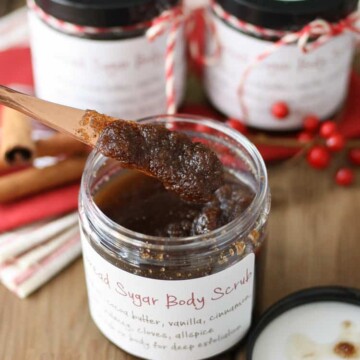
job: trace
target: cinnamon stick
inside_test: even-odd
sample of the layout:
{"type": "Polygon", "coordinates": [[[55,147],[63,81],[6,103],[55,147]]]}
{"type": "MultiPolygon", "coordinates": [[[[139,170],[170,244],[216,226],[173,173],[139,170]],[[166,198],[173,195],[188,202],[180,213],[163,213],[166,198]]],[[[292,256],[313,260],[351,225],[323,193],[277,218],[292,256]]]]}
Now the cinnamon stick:
{"type": "Polygon", "coordinates": [[[80,179],[83,171],[86,160],[86,157],[71,157],[55,164],[44,168],[31,168],[4,176],[0,177],[0,203],[8,202],[46,190],[48,190],[80,179]]]}
{"type": "Polygon", "coordinates": [[[12,165],[19,165],[29,163],[32,161],[34,155],[35,145],[31,133],[31,123],[28,117],[10,108],[3,107],[2,112],[2,134],[0,150],[0,162],[12,165]]]}
{"type": "Polygon", "coordinates": [[[91,150],[90,147],[72,137],[69,136],[62,133],[57,133],[48,138],[36,140],[36,157],[50,156],[67,155],[72,155],[88,153],[91,150]]]}

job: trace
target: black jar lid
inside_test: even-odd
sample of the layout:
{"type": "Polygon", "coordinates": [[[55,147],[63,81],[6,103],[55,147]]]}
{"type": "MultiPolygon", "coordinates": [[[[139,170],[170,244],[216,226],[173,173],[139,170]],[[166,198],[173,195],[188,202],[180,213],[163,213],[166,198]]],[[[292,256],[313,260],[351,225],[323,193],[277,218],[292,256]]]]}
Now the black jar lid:
{"type": "Polygon", "coordinates": [[[289,30],[293,31],[301,28],[316,18],[321,18],[331,22],[336,22],[344,18],[349,14],[357,9],[358,0],[216,0],[226,11],[240,19],[249,23],[266,28],[280,30],[289,30]]]}
{"type": "Polygon", "coordinates": [[[82,26],[101,27],[129,26],[148,21],[158,16],[164,11],[178,4],[180,0],[35,0],[36,4],[44,11],[48,14],[67,22],[82,26]]]}
{"type": "MultiPolygon", "coordinates": [[[[341,320],[341,325],[345,326],[345,332],[349,333],[353,325],[354,318],[346,317],[345,312],[335,312],[328,309],[330,303],[338,305],[345,304],[356,305],[355,309],[358,323],[354,328],[358,334],[360,319],[360,290],[358,289],[336,286],[329,287],[318,287],[306,289],[292,294],[279,301],[269,308],[261,317],[250,332],[248,339],[246,353],[246,360],[255,360],[259,353],[265,352],[271,358],[282,345],[275,340],[280,338],[277,333],[282,331],[281,339],[285,340],[293,335],[293,330],[301,328],[305,333],[310,332],[318,334],[322,337],[320,346],[323,346],[326,336],[326,331],[330,332],[329,337],[333,338],[338,329],[340,318],[341,320]],[[261,339],[262,334],[267,330],[271,340],[271,348],[267,347],[266,335],[261,339]],[[336,330],[331,325],[323,323],[324,319],[334,322],[336,330]],[[303,307],[301,310],[302,305],[310,305],[317,304],[317,308],[303,307]],[[316,331],[313,327],[319,327],[322,331],[316,331]],[[312,326],[308,326],[310,321],[312,326]],[[280,319],[276,325],[275,322],[280,319]]],[[[341,341],[346,341],[345,337],[340,337],[341,341]]],[[[350,308],[349,313],[354,312],[350,308]]],[[[280,351],[286,350],[281,348],[280,351]]]]}

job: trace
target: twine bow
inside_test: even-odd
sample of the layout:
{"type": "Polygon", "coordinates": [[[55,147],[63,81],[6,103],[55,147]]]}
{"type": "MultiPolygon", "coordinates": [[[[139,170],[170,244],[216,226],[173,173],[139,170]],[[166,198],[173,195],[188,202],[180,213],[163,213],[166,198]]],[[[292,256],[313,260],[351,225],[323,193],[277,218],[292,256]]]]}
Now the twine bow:
{"type": "Polygon", "coordinates": [[[300,50],[305,53],[313,50],[324,44],[332,38],[345,32],[346,30],[360,34],[360,26],[356,26],[360,19],[360,12],[358,11],[351,14],[346,18],[337,23],[331,23],[322,19],[317,19],[304,26],[302,29],[296,32],[286,34],[279,40],[274,45],[284,45],[293,43],[297,43],[300,50]]]}

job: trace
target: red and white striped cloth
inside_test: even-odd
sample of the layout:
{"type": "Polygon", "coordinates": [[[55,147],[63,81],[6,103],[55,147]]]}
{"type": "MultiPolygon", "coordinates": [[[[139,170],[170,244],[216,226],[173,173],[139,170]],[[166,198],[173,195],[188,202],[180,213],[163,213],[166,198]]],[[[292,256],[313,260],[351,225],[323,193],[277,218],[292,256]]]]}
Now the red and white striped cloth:
{"type": "Polygon", "coordinates": [[[80,237],[77,222],[77,213],[71,213],[69,215],[56,219],[35,224],[6,233],[0,234],[0,280],[6,287],[17,295],[22,298],[26,297],[43,285],[81,254],[81,248],[80,237]]]}

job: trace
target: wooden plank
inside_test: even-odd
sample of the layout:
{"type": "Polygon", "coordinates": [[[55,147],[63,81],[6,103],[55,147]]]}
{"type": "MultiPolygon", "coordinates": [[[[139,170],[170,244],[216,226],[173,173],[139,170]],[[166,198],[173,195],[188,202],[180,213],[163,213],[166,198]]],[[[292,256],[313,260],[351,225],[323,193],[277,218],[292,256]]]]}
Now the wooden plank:
{"type": "Polygon", "coordinates": [[[8,4],[7,11],[10,12],[19,8],[20,7],[25,5],[26,3],[26,1],[24,0],[8,0],[7,2],[8,4]]]}
{"type": "Polygon", "coordinates": [[[1,1],[0,2],[0,17],[6,15],[8,12],[8,2],[7,0],[3,0],[1,1]]]}
{"type": "Polygon", "coordinates": [[[27,1],[23,0],[1,0],[0,3],[0,17],[5,15],[9,13],[14,10],[18,9],[20,7],[25,5],[27,1]]]}

